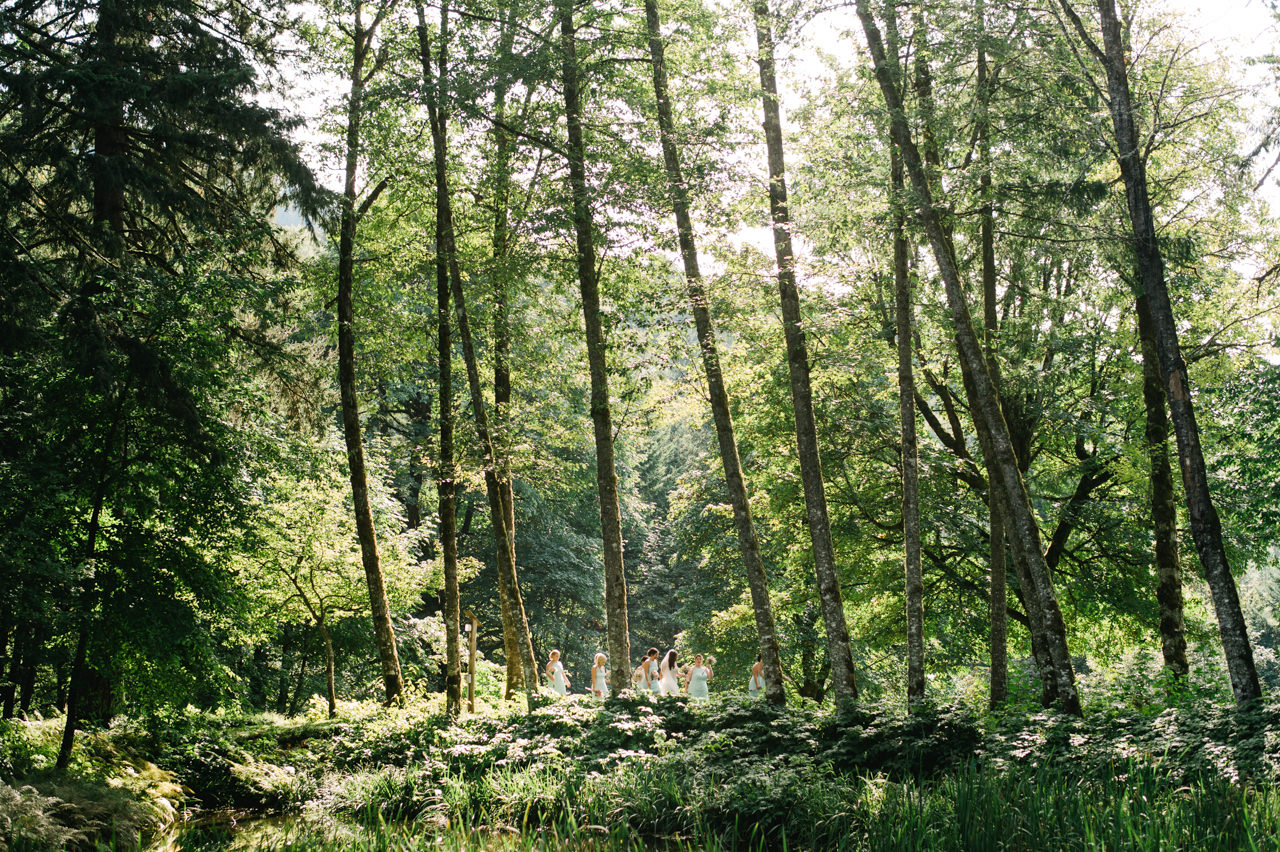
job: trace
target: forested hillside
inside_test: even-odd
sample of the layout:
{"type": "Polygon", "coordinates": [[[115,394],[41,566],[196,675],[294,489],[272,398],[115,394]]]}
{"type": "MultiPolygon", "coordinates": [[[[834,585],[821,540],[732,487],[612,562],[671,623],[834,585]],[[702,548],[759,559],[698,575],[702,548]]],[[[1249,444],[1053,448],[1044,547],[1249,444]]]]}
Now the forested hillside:
{"type": "Polygon", "coordinates": [[[591,694],[604,653],[608,695],[647,684],[646,649],[676,650],[682,691],[695,653],[708,657],[712,703],[752,686],[765,704],[838,714],[815,742],[838,741],[851,713],[902,714],[952,704],[985,719],[1041,707],[1071,716],[1194,707],[1198,714],[1256,713],[1280,688],[1280,407],[1277,63],[1204,38],[1197,19],[1163,0],[794,3],[330,0],[286,6],[261,0],[4,0],[0,12],[0,692],[8,740],[40,721],[51,767],[0,755],[0,781],[16,789],[23,770],[84,772],[84,737],[181,712],[380,719],[378,713],[532,713],[558,692],[557,650],[570,692],[591,694]]]}

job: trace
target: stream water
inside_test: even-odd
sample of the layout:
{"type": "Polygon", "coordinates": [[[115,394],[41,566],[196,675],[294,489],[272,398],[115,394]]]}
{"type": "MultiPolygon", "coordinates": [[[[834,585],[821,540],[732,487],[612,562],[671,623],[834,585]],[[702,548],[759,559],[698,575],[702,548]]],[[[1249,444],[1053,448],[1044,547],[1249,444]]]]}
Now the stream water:
{"type": "Polygon", "coordinates": [[[147,852],[196,852],[219,852],[237,850],[271,849],[303,841],[314,833],[299,816],[260,817],[256,816],[237,818],[229,814],[218,814],[188,823],[177,824],[153,840],[147,852]]]}
{"type": "Polygon", "coordinates": [[[425,823],[384,823],[375,830],[347,821],[318,822],[299,816],[258,816],[236,817],[230,814],[214,814],[192,822],[179,824],[153,840],[146,852],[248,852],[252,850],[273,850],[331,852],[339,850],[439,850],[443,852],[477,852],[481,850],[516,850],[520,852],[569,849],[578,852],[630,852],[637,849],[687,852],[691,847],[679,842],[643,842],[630,838],[624,840],[612,836],[602,826],[585,827],[566,838],[551,830],[522,835],[512,830],[484,828],[467,832],[441,831],[425,823]]]}

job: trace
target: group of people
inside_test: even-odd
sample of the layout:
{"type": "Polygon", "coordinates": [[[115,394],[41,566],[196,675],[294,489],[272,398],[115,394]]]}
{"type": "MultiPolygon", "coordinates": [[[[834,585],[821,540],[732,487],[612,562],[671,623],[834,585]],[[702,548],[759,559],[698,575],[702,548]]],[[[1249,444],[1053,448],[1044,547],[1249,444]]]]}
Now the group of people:
{"type": "MultiPolygon", "coordinates": [[[[695,654],[693,665],[682,670],[677,665],[677,652],[672,648],[660,660],[658,648],[650,648],[632,675],[632,688],[662,695],[673,695],[683,691],[694,698],[703,699],[709,697],[709,683],[715,674],[709,664],[716,662],[712,657],[704,658],[702,653],[695,654]]],[[[561,695],[567,695],[571,684],[558,650],[551,650],[546,668],[546,672],[551,688],[561,695]]],[[[592,695],[603,698],[609,696],[607,659],[604,653],[596,653],[590,674],[592,695]]]]}
{"type": "Polygon", "coordinates": [[[674,695],[681,691],[680,676],[683,672],[683,691],[695,698],[704,699],[709,696],[709,682],[715,674],[708,663],[714,663],[714,657],[704,662],[704,654],[695,654],[693,664],[682,672],[677,666],[677,652],[672,648],[659,660],[658,648],[651,648],[633,672],[632,679],[633,688],[662,695],[674,695]]]}

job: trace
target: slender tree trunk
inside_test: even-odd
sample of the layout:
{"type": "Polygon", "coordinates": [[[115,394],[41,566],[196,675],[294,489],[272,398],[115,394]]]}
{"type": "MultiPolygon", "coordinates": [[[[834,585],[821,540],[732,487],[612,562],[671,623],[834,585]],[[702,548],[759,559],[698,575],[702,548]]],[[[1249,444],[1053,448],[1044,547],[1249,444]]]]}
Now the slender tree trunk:
{"type": "Polygon", "coordinates": [[[304,639],[301,646],[300,663],[291,698],[288,711],[288,716],[297,716],[302,706],[304,689],[308,672],[309,654],[304,639]]]}
{"type": "Polygon", "coordinates": [[[596,473],[603,541],[608,650],[612,665],[611,691],[617,695],[629,686],[630,670],[628,611],[619,500],[609,394],[605,335],[601,320],[592,216],[585,172],[585,145],[583,140],[577,52],[572,0],[557,0],[557,9],[560,16],[562,77],[567,129],[569,177],[577,252],[576,261],[583,308],[591,389],[590,405],[596,449],[596,473]]]}
{"type": "Polygon", "coordinates": [[[55,709],[60,713],[65,713],[69,702],[70,668],[61,662],[54,666],[55,684],[55,709]]]}
{"type": "Polygon", "coordinates": [[[992,484],[1004,493],[1010,545],[1027,566],[1032,588],[1044,614],[1058,698],[1064,710],[1077,715],[1082,713],[1073,668],[1066,641],[1065,626],[1043,554],[1038,525],[1030,503],[980,342],[974,328],[950,242],[933,199],[933,190],[911,134],[901,98],[894,84],[896,64],[887,59],[881,35],[869,10],[867,0],[857,0],[857,9],[875,67],[876,76],[891,117],[892,135],[901,153],[919,205],[918,215],[931,246],[947,295],[961,366],[967,370],[974,386],[975,420],[980,420],[990,439],[992,484]]]}
{"type": "Polygon", "coordinates": [[[0,671],[5,673],[0,683],[0,691],[3,695],[3,711],[0,711],[0,718],[12,719],[17,690],[18,675],[22,654],[22,626],[10,630],[8,622],[0,623],[0,671]],[[6,653],[9,646],[9,636],[13,634],[12,653],[6,653]]]}
{"type": "MultiPolygon", "coordinates": [[[[454,428],[452,371],[451,291],[448,264],[449,199],[447,181],[447,148],[445,119],[437,106],[430,109],[430,121],[434,147],[436,235],[435,267],[437,290],[438,394],[439,400],[439,459],[437,463],[437,490],[439,503],[440,535],[444,568],[445,673],[446,711],[450,717],[457,718],[461,713],[460,599],[458,573],[456,489],[456,469],[453,438],[454,428]]],[[[433,73],[423,4],[419,1],[417,8],[424,87],[430,105],[435,103],[433,73]]],[[[441,5],[440,85],[448,68],[446,54],[448,15],[447,3],[441,5]]]]}
{"type": "Polygon", "coordinates": [[[325,656],[326,672],[326,695],[328,706],[328,717],[332,719],[336,716],[335,656],[331,634],[325,621],[320,619],[317,624],[322,637],[325,656]]]}
{"type": "MultiPolygon", "coordinates": [[[[494,464],[493,444],[479,378],[478,365],[461,283],[447,178],[447,112],[442,97],[436,98],[432,77],[429,39],[423,6],[418,3],[421,56],[434,144],[436,165],[438,232],[439,236],[438,273],[446,275],[453,296],[474,415],[485,459],[485,479],[499,572],[506,587],[507,605],[511,611],[517,632],[517,643],[531,710],[534,703],[538,681],[536,662],[533,657],[528,625],[515,573],[513,539],[507,532],[507,514],[504,510],[494,464]]],[[[446,50],[448,4],[441,7],[441,41],[438,78],[443,86],[447,77],[446,50]]],[[[447,295],[446,300],[442,309],[447,311],[447,295]]]]}
{"type": "MultiPolygon", "coordinates": [[[[510,356],[510,320],[508,298],[510,279],[510,244],[509,211],[511,176],[511,138],[506,129],[509,85],[507,76],[499,74],[494,83],[494,126],[492,130],[494,146],[491,174],[493,184],[492,269],[491,277],[494,301],[493,324],[494,388],[493,441],[494,460],[514,573],[515,535],[514,498],[507,454],[509,443],[505,432],[511,395],[510,356]]],[[[498,587],[506,666],[506,697],[509,701],[524,685],[520,639],[505,572],[498,571],[498,587]]],[[[499,7],[498,62],[509,63],[512,57],[515,30],[510,19],[512,11],[504,1],[499,7]]]]}
{"type": "MultiPolygon", "coordinates": [[[[56,767],[61,770],[67,768],[72,752],[75,732],[84,715],[85,684],[89,677],[87,661],[88,639],[91,630],[90,593],[94,581],[90,578],[80,596],[82,610],[74,659],[70,672],[66,716],[56,767]]],[[[109,479],[108,470],[117,432],[123,415],[124,404],[122,400],[118,405],[101,458],[85,542],[84,575],[93,578],[102,513],[106,502],[109,479]]]]}
{"type": "Polygon", "coordinates": [[[656,0],[645,0],[646,19],[660,134],[668,185],[677,225],[680,250],[685,272],[687,294],[695,322],[721,457],[744,565],[751,594],[763,669],[766,699],[775,704],[785,704],[779,645],[763,561],[753,522],[734,431],[729,399],[722,375],[714,329],[698,263],[687,189],[681,169],[665,63],[665,55],[656,0]]]}
{"type": "MultiPolygon", "coordinates": [[[[124,262],[124,217],[125,205],[120,162],[128,152],[128,142],[124,124],[124,106],[109,87],[104,92],[94,123],[94,150],[91,159],[94,236],[102,255],[124,262]]],[[[119,399],[100,459],[85,545],[85,588],[79,595],[81,609],[76,651],[69,675],[65,723],[56,764],[57,769],[65,769],[70,760],[77,726],[81,720],[87,672],[87,644],[92,616],[89,601],[96,582],[93,578],[101,516],[106,497],[110,460],[124,408],[123,400],[119,399]]],[[[100,4],[95,27],[93,49],[105,64],[121,65],[118,43],[119,22],[114,4],[100,4]]],[[[82,292],[86,300],[101,290],[100,276],[88,273],[83,281],[82,292]]],[[[89,377],[100,365],[83,365],[89,377]]]]}
{"type": "MultiPolygon", "coordinates": [[[[980,225],[985,346],[989,370],[998,395],[1001,382],[997,352],[998,321],[994,243],[994,216],[991,202],[992,192],[989,111],[991,85],[986,53],[985,0],[977,0],[975,14],[980,29],[977,56],[978,129],[979,177],[982,203],[980,225]]],[[[989,495],[990,653],[989,705],[993,710],[1006,702],[1008,693],[1007,628],[1007,596],[1004,518],[1000,502],[994,498],[995,490],[991,488],[989,495]]]]}
{"type": "Polygon", "coordinates": [[[990,635],[989,639],[990,661],[989,696],[989,708],[993,710],[1004,704],[1008,697],[1008,623],[1006,557],[1003,519],[998,500],[989,500],[990,635]]]}
{"type": "Polygon", "coordinates": [[[1156,596],[1159,608],[1159,626],[1164,664],[1177,679],[1184,679],[1189,672],[1186,644],[1183,595],[1176,523],[1176,497],[1168,450],[1168,421],[1165,405],[1166,400],[1148,302],[1144,295],[1137,298],[1138,326],[1143,358],[1143,391],[1145,407],[1145,438],[1150,466],[1151,498],[1154,539],[1154,553],[1158,579],[1156,596]]]}
{"type": "Polygon", "coordinates": [[[18,705],[23,718],[29,718],[31,710],[31,704],[34,692],[38,668],[41,663],[43,638],[47,635],[47,630],[42,626],[32,624],[28,653],[24,655],[24,664],[19,685],[19,698],[18,705]]]}
{"type": "Polygon", "coordinates": [[[72,752],[76,727],[79,721],[81,697],[87,658],[88,629],[82,626],[78,633],[77,644],[71,671],[68,693],[66,717],[56,764],[56,769],[65,770],[69,764],[72,752]]]}
{"type": "Polygon", "coordinates": [[[1144,162],[1134,119],[1125,56],[1124,36],[1113,0],[1097,0],[1103,43],[1101,49],[1091,38],[1068,0],[1060,0],[1061,6],[1107,74],[1108,99],[1119,164],[1126,194],[1141,292],[1148,302],[1159,362],[1177,445],[1192,534],[1211,592],[1236,704],[1243,707],[1262,697],[1250,641],[1222,537],[1221,524],[1210,493],[1187,368],[1181,352],[1150,202],[1144,162]]]}
{"type": "Polygon", "coordinates": [[[358,216],[356,201],[366,63],[380,16],[366,28],[363,24],[362,4],[357,1],[352,32],[352,59],[346,135],[344,197],[340,225],[337,292],[339,373],[342,417],[356,525],[369,594],[371,612],[387,705],[402,699],[403,683],[395,637],[390,615],[368,490],[355,377],[353,292],[355,239],[358,216]]]}
{"type": "Polygon", "coordinates": [[[891,177],[894,196],[893,261],[898,369],[902,480],[902,506],[906,580],[905,591],[907,634],[907,699],[911,704],[925,699],[924,648],[923,574],[920,529],[918,479],[918,453],[916,429],[915,390],[912,362],[912,307],[905,216],[900,207],[905,187],[900,157],[894,149],[891,153],[891,177]]]}
{"type": "Polygon", "coordinates": [[[289,624],[284,626],[281,644],[281,666],[278,676],[277,690],[275,706],[276,712],[283,715],[288,711],[289,685],[289,675],[292,668],[293,647],[292,628],[289,624]]]}
{"type": "Polygon", "coordinates": [[[755,0],[754,12],[769,170],[769,194],[781,305],[796,430],[796,438],[819,596],[821,605],[833,680],[833,691],[837,704],[857,699],[858,690],[830,530],[812,400],[807,349],[795,278],[795,262],[791,236],[792,227],[788,209],[780,110],[775,76],[771,13],[766,0],[755,0]]]}

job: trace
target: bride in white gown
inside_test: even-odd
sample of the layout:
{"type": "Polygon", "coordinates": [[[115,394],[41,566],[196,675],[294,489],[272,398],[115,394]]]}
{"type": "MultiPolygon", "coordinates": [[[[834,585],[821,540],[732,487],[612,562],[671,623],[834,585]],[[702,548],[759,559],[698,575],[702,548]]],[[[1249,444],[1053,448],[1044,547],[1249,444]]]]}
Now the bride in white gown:
{"type": "Polygon", "coordinates": [[[676,671],[677,651],[670,649],[660,664],[659,669],[658,692],[662,695],[675,695],[680,691],[676,671]]]}

